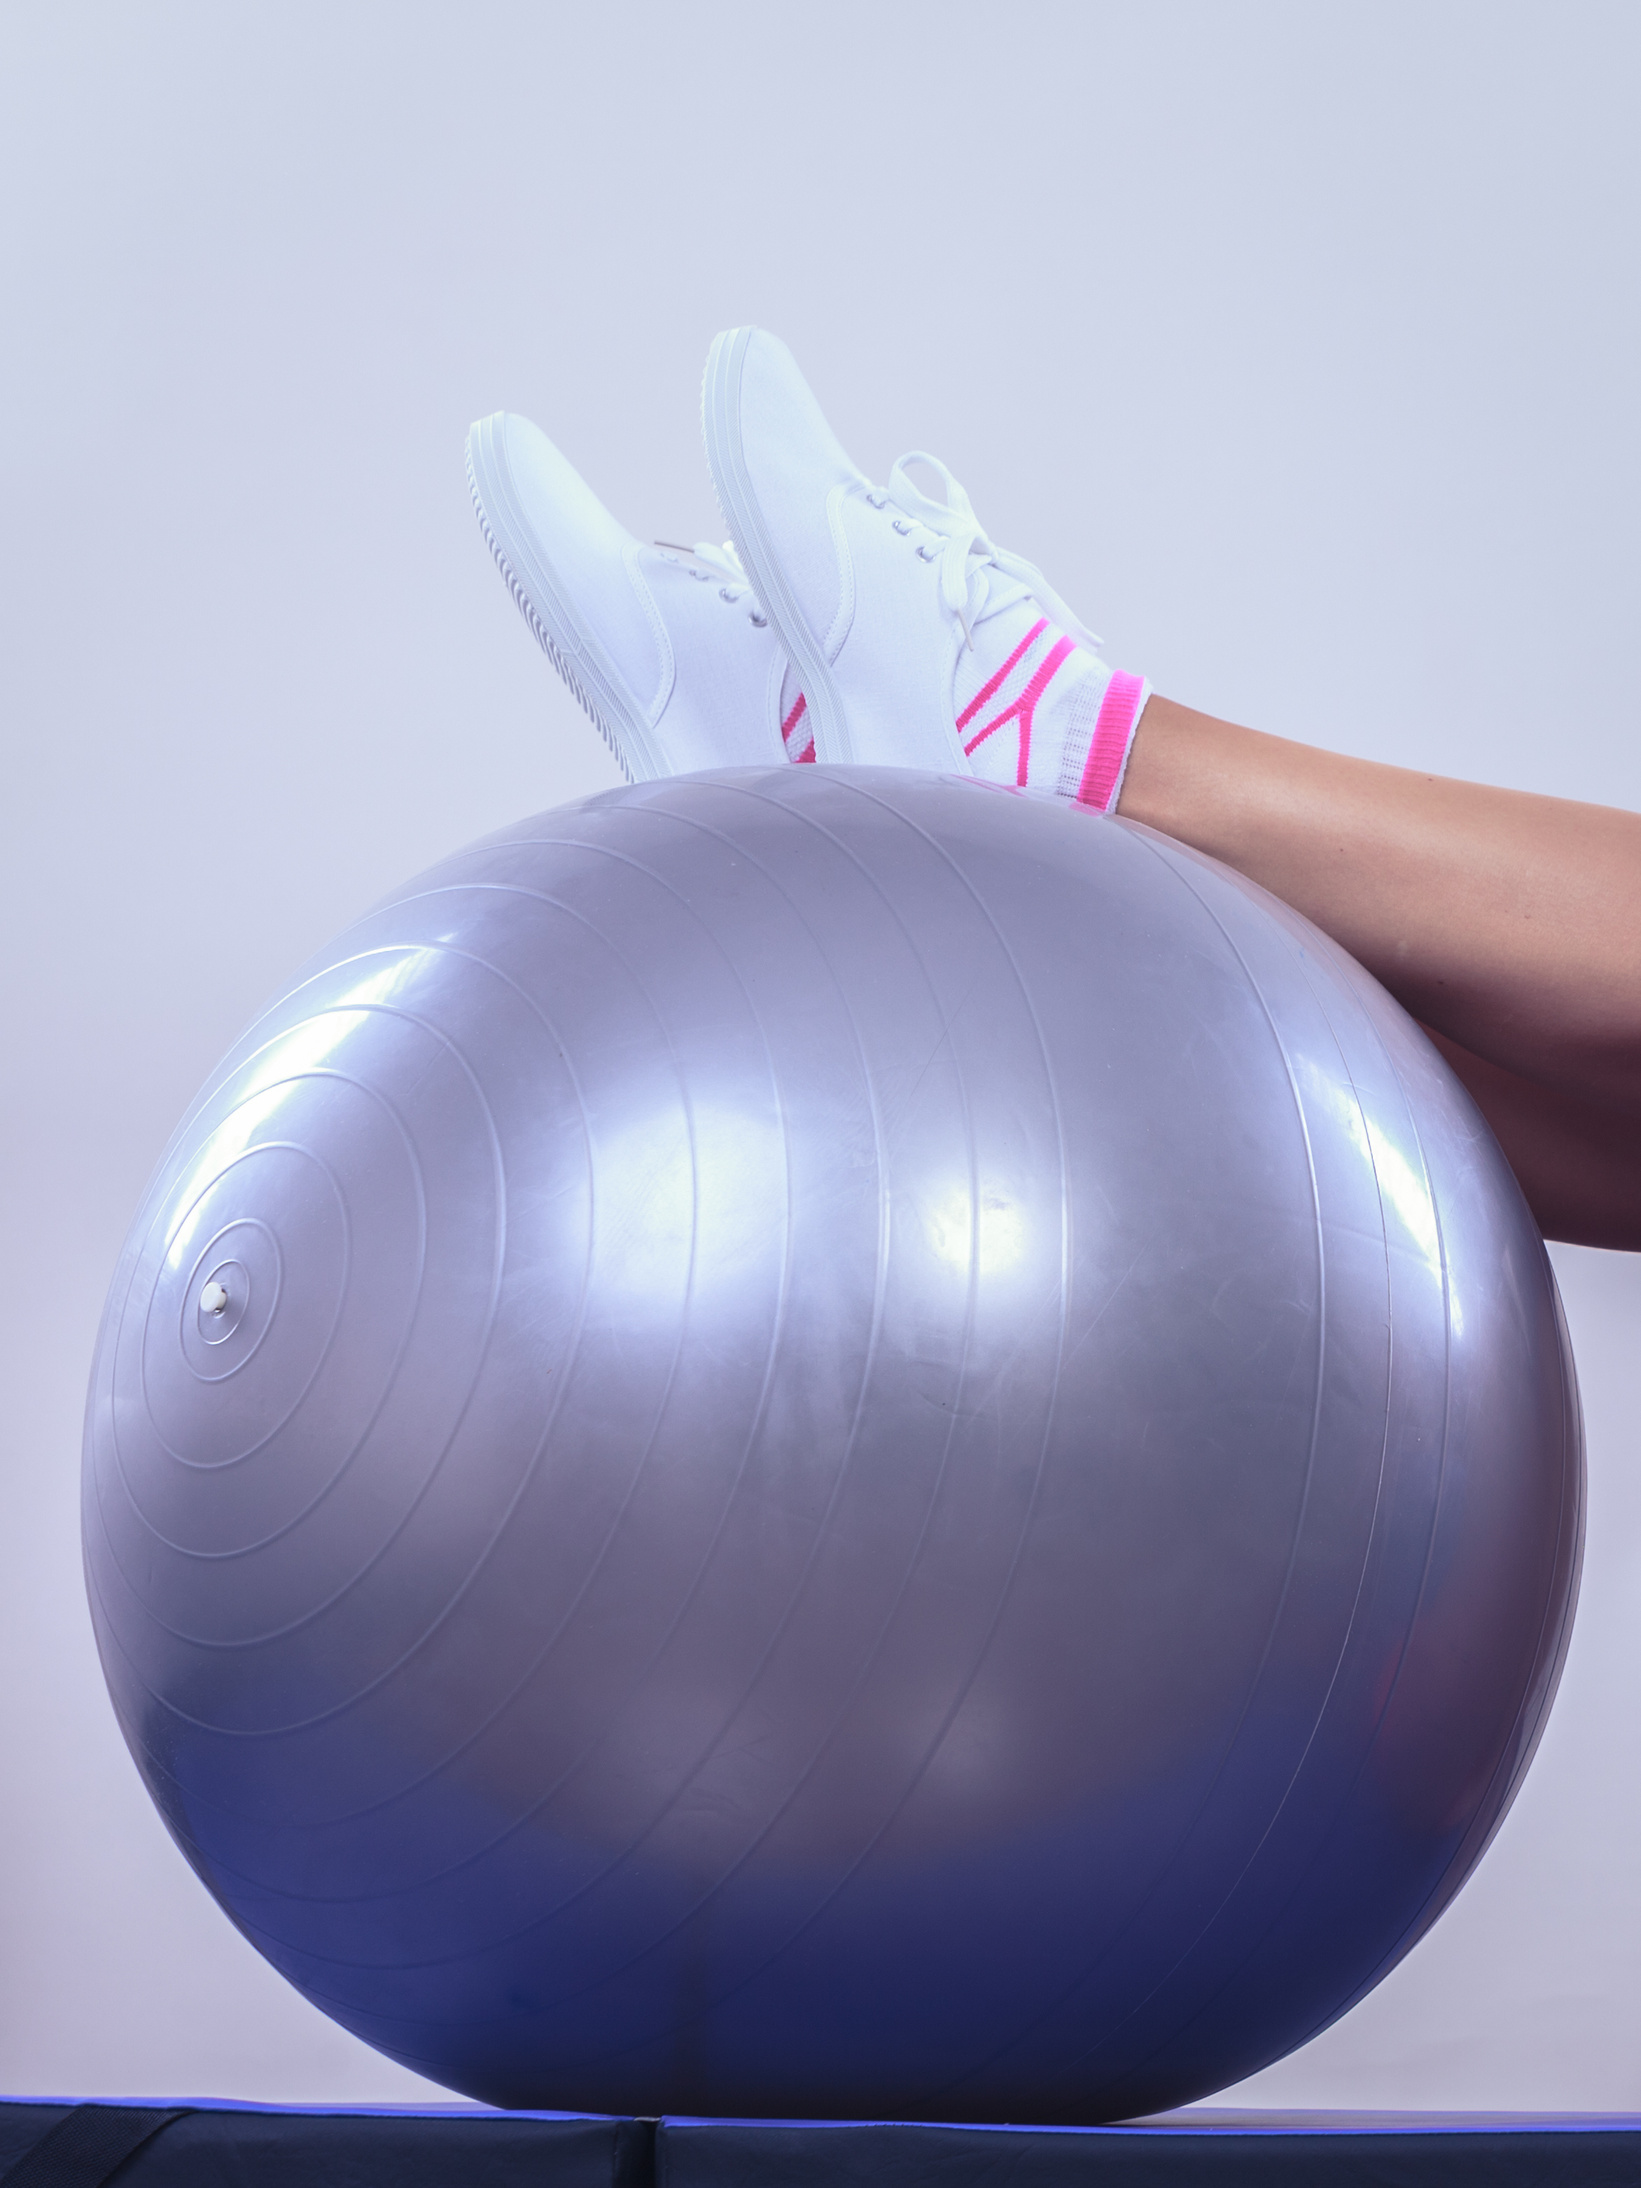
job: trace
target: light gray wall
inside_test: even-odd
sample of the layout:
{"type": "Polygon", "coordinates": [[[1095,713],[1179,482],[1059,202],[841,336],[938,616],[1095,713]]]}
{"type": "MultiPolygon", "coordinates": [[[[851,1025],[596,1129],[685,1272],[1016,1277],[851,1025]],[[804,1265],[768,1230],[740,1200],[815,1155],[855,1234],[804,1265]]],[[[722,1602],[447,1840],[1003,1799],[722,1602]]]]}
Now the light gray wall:
{"type": "MultiPolygon", "coordinates": [[[[1640,11],[1626,5],[901,5],[68,7],[39,1],[0,12],[0,879],[5,901],[0,1640],[0,2088],[391,2100],[426,2091],[289,1994],[207,1902],[152,1815],[105,1706],[82,1601],[75,1523],[79,1407],[105,1281],[151,1161],[207,1067],[282,975],[381,890],[475,833],[614,780],[612,764],[529,640],[480,543],[461,474],[467,420],[501,405],[535,416],[637,532],[690,539],[717,531],[697,433],[698,373],[716,327],[756,319],[792,342],[850,449],[879,473],[905,445],[944,453],[998,537],[1035,557],[1131,665],[1171,693],[1275,731],[1451,773],[1641,806],[1635,705],[1640,11]]],[[[1481,1871],[1436,1934],[1337,2030],[1238,2093],[1250,2102],[1641,2107],[1641,1889],[1633,1856],[1641,1627],[1641,1263],[1559,1253],[1592,1430],[1585,1608],[1537,1770],[1481,1871]]]]}

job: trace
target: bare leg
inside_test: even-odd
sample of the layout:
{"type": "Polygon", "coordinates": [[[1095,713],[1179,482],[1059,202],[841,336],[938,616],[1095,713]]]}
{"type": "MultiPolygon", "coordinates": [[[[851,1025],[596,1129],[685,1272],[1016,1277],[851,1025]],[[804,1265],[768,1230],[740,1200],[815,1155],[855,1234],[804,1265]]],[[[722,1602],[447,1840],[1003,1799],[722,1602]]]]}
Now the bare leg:
{"type": "Polygon", "coordinates": [[[1153,697],[1136,737],[1118,810],[1227,862],[1301,910],[1359,959],[1429,1028],[1493,1125],[1548,1236],[1641,1250],[1641,815],[1463,783],[1323,752],[1215,720],[1153,697]]]}

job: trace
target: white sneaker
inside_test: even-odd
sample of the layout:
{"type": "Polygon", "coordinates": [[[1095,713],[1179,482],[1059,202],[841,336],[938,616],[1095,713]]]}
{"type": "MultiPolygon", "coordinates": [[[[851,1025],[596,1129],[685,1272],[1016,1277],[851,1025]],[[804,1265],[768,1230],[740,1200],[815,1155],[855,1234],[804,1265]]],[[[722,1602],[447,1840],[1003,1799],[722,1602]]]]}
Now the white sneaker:
{"type": "Polygon", "coordinates": [[[1098,643],[1031,564],[996,547],[985,535],[962,488],[942,464],[919,453],[899,460],[884,491],[874,487],[838,444],[786,346],[762,330],[742,328],[716,338],[702,388],[708,463],[732,539],[806,694],[818,758],[968,773],[1109,808],[1117,801],[1133,731],[1150,689],[1140,678],[1115,673],[1098,657],[1098,643]],[[914,486],[906,468],[922,462],[940,476],[946,499],[937,501],[914,486]]]}
{"type": "Polygon", "coordinates": [[[716,767],[774,763],[800,757],[809,740],[804,698],[731,547],[647,548],[626,534],[546,436],[522,417],[499,413],[472,426],[467,444],[467,475],[481,527],[510,590],[536,637],[633,781],[716,767]]]}

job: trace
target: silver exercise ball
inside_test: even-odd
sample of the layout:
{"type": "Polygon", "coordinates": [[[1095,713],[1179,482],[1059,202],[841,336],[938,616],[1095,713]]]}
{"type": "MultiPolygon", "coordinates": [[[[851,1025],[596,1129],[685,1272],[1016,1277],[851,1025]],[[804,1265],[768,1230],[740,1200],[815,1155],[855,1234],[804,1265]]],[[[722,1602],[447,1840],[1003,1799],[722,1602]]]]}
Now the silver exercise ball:
{"type": "Polygon", "coordinates": [[[1425,1037],[1367,975],[1303,920],[1224,868],[1140,827],[972,784],[888,770],[794,768],[699,775],[601,795],[502,832],[408,884],[319,956],[232,1050],[167,1150],[117,1269],[96,1360],[85,1449],[85,1552],[100,1651],[127,1741],[180,1847],[244,1935],[323,2011],[406,2065],[493,2104],[611,2111],[1090,2122],[1184,2102],[1262,2067],[1331,2021],[1394,1966],[1452,1898],[1508,1806],[1546,1718],[1569,1632],[1581,1546],[1582,1454],[1574,1375],[1546,1252],[1496,1143],[1425,1037]]]}

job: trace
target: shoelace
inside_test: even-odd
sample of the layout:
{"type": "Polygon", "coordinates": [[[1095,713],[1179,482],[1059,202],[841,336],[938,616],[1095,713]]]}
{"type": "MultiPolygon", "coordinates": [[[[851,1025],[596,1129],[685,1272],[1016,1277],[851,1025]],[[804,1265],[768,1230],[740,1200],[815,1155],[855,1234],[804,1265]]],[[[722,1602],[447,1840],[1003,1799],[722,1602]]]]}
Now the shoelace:
{"type": "Polygon", "coordinates": [[[891,501],[911,522],[934,534],[942,544],[929,550],[919,543],[917,551],[928,561],[939,560],[942,603],[961,623],[969,647],[974,646],[968,603],[971,583],[989,564],[1024,587],[1053,620],[1093,651],[1103,642],[1074,615],[1033,564],[997,546],[984,531],[966,491],[945,463],[924,451],[911,451],[899,458],[891,470],[887,491],[869,495],[879,509],[891,501]],[[938,475],[946,498],[941,502],[924,493],[910,478],[907,466],[920,463],[938,475]]]}
{"type": "MultiPolygon", "coordinates": [[[[721,598],[733,604],[744,594],[752,594],[750,582],[733,543],[725,540],[721,546],[706,542],[697,542],[691,547],[658,540],[656,546],[667,552],[689,557],[706,568],[691,573],[704,578],[714,575],[726,580],[719,588],[721,598]]],[[[754,594],[750,613],[752,622],[759,628],[766,627],[767,620],[754,594]]]]}

